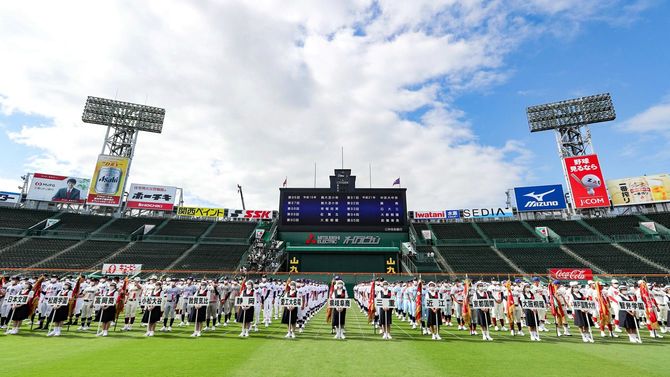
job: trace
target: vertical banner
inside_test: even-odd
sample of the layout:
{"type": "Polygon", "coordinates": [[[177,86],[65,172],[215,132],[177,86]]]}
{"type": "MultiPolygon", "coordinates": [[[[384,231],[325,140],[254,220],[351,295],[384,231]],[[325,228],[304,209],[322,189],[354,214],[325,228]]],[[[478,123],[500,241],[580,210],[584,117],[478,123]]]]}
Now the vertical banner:
{"type": "Polygon", "coordinates": [[[567,174],[568,183],[576,209],[577,208],[587,208],[608,207],[610,203],[605,185],[603,176],[597,155],[593,154],[584,156],[568,157],[564,159],[564,163],[567,174]]]}
{"type": "Polygon", "coordinates": [[[123,188],[127,175],[129,160],[127,157],[121,157],[104,155],[100,155],[98,159],[89,190],[88,199],[88,204],[104,206],[119,206],[123,195],[123,188]]]}

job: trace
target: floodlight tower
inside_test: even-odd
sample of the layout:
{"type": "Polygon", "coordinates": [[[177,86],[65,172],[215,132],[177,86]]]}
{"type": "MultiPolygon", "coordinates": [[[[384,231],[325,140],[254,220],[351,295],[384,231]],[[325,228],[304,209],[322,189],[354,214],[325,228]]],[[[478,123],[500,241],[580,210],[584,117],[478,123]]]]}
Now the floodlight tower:
{"type": "MultiPolygon", "coordinates": [[[[89,96],[86,102],[82,117],[82,122],[107,126],[107,130],[102,149],[101,154],[128,158],[128,172],[129,172],[137,141],[139,131],[161,133],[165,116],[165,109],[161,108],[89,96]]],[[[123,190],[125,194],[125,186],[129,180],[125,179],[123,190]]],[[[123,205],[119,205],[118,209],[119,213],[123,205]]]]}
{"type": "MultiPolygon", "coordinates": [[[[555,130],[559,156],[562,160],[568,157],[581,156],[594,153],[590,131],[587,125],[614,120],[616,116],[610,93],[600,94],[533,106],[527,107],[527,117],[531,133],[549,130],[555,130]]],[[[567,171],[563,170],[568,183],[567,171]]]]}

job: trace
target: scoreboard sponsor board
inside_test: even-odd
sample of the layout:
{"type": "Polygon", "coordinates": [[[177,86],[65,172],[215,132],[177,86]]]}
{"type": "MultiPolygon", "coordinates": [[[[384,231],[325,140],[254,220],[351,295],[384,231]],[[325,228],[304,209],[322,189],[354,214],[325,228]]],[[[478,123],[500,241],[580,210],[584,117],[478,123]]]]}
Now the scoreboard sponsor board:
{"type": "Polygon", "coordinates": [[[316,189],[282,188],[280,192],[280,231],[358,231],[381,232],[407,232],[406,189],[357,189],[346,192],[338,192],[327,189],[316,189]]]}

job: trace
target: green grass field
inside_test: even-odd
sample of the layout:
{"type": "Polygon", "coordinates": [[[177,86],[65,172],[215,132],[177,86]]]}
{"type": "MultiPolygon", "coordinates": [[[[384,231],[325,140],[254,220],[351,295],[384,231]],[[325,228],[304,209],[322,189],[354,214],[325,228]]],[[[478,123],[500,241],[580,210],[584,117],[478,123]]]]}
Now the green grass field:
{"type": "Polygon", "coordinates": [[[245,339],[238,338],[240,327],[236,324],[205,333],[199,338],[189,338],[192,328],[174,328],[172,333],[158,333],[152,338],[143,337],[144,328],[136,326],[132,333],[115,332],[106,338],[96,338],[93,332],[84,334],[72,330],[59,338],[47,338],[44,331],[31,331],[25,326],[18,335],[0,335],[0,363],[3,376],[129,376],[138,375],[161,376],[319,376],[323,375],[444,376],[532,375],[551,376],[580,376],[592,374],[612,376],[668,376],[668,363],[670,352],[670,339],[649,339],[647,330],[643,332],[643,344],[630,344],[626,335],[616,339],[602,339],[595,333],[596,344],[583,344],[580,336],[558,338],[550,333],[543,333],[541,342],[530,342],[527,334],[524,338],[493,332],[494,342],[483,342],[479,336],[471,336],[466,332],[443,327],[443,341],[434,341],[409,328],[407,322],[395,321],[392,330],[393,340],[385,341],[367,325],[365,315],[356,310],[348,311],[347,340],[333,340],[325,320],[325,309],[307,324],[306,331],[292,340],[284,340],[285,328],[274,323],[245,339]]]}

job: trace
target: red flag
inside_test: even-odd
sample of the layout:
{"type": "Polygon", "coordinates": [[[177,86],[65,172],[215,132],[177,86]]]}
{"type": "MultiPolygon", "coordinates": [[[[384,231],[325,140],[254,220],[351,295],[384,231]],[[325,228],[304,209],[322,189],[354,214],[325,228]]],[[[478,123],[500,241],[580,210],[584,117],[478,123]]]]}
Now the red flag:
{"type": "Polygon", "coordinates": [[[368,301],[368,322],[369,322],[373,321],[376,310],[375,309],[375,284],[374,273],[373,275],[373,279],[371,283],[371,287],[369,296],[368,301]]]}
{"type": "Polygon", "coordinates": [[[77,297],[83,278],[80,274],[75,284],[72,292],[72,296],[69,301],[68,306],[68,317],[72,317],[73,314],[75,309],[77,297]]]}
{"type": "Polygon", "coordinates": [[[125,298],[127,293],[128,277],[126,276],[124,280],[123,284],[118,296],[116,304],[116,318],[118,322],[118,319],[120,314],[123,310],[125,306],[125,298]]]}
{"type": "MultiPolygon", "coordinates": [[[[329,306],[326,313],[326,322],[329,324],[332,318],[332,308],[329,306]]],[[[328,294],[328,298],[329,300],[332,296],[334,288],[334,284],[335,280],[331,278],[331,282],[328,294]]]]}
{"type": "Polygon", "coordinates": [[[599,281],[595,283],[596,287],[597,301],[599,305],[599,321],[601,326],[605,326],[609,324],[611,319],[610,310],[609,300],[603,295],[602,291],[602,287],[599,281]]]}
{"type": "Polygon", "coordinates": [[[422,313],[422,295],[423,285],[422,280],[419,280],[419,282],[417,288],[416,302],[415,309],[415,316],[416,322],[420,322],[421,321],[422,313]]]}
{"type": "Polygon", "coordinates": [[[563,309],[557,297],[557,289],[555,284],[549,283],[548,289],[549,293],[550,307],[552,315],[556,318],[558,324],[561,325],[566,324],[565,319],[565,314],[563,309]]]}
{"type": "Polygon", "coordinates": [[[33,315],[39,303],[39,299],[41,294],[41,287],[42,283],[44,280],[44,275],[42,275],[35,283],[35,284],[33,288],[33,293],[34,293],[33,297],[29,303],[29,316],[33,315]]]}
{"type": "Polygon", "coordinates": [[[506,283],[507,295],[506,302],[507,300],[507,315],[510,326],[513,326],[514,322],[514,314],[515,306],[513,294],[511,286],[511,280],[508,279],[506,283]]]}
{"type": "Polygon", "coordinates": [[[239,294],[241,294],[245,291],[246,287],[246,276],[245,276],[242,281],[240,289],[239,294]]]}
{"type": "Polygon", "coordinates": [[[646,282],[641,282],[640,285],[640,290],[639,288],[641,298],[644,303],[645,307],[645,311],[648,322],[647,326],[649,330],[655,330],[659,329],[658,318],[657,320],[656,312],[654,309],[654,302],[650,295],[647,284],[646,282]]]}
{"type": "Polygon", "coordinates": [[[470,286],[470,280],[465,278],[464,297],[462,308],[462,317],[465,324],[466,322],[469,326],[470,325],[471,319],[471,311],[469,302],[470,302],[469,292],[470,286]]]}

